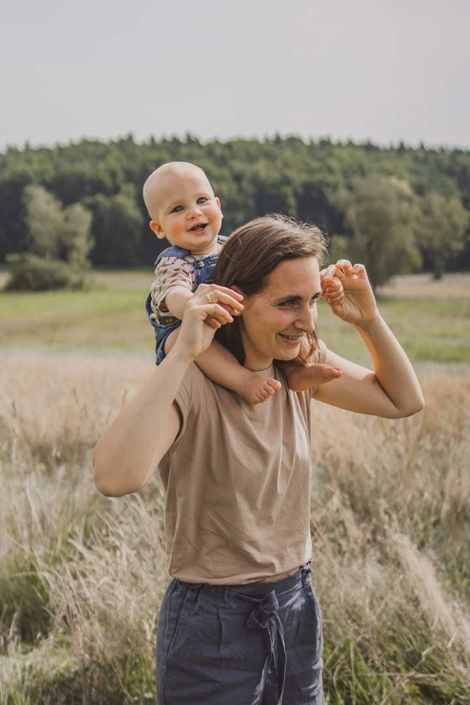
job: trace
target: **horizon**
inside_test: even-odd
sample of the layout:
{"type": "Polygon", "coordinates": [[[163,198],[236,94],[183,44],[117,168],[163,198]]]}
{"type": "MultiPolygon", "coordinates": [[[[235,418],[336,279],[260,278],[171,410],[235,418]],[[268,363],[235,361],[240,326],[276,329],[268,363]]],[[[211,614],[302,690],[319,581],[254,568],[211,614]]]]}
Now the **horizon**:
{"type": "Polygon", "coordinates": [[[28,150],[37,151],[44,149],[66,148],[77,146],[82,143],[98,143],[106,145],[122,142],[131,138],[136,145],[143,146],[148,145],[153,139],[157,144],[175,139],[184,144],[189,137],[197,141],[203,146],[216,142],[224,144],[236,141],[257,141],[262,143],[272,141],[279,137],[283,142],[289,139],[300,140],[306,144],[319,144],[323,142],[330,142],[332,146],[370,147],[375,149],[392,151],[401,148],[409,150],[443,151],[470,152],[470,146],[464,146],[453,144],[429,144],[422,140],[418,143],[409,143],[403,139],[395,142],[383,143],[368,139],[355,139],[348,137],[339,138],[328,135],[312,136],[279,132],[271,134],[255,135],[236,135],[224,137],[203,138],[189,131],[184,134],[163,134],[159,136],[150,134],[146,137],[139,138],[130,131],[121,135],[108,137],[90,136],[83,136],[77,139],[62,142],[33,144],[28,139],[22,144],[6,144],[0,151],[1,156],[10,151],[16,151],[23,152],[28,150]]]}

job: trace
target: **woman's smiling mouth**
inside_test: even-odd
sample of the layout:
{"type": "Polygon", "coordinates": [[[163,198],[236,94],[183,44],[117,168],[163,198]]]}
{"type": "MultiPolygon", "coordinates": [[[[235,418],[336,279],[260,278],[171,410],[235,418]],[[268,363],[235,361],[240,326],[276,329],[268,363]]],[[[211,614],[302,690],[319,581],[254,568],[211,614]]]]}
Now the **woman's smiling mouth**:
{"type": "Polygon", "coordinates": [[[297,336],[289,336],[286,334],[279,333],[278,335],[283,338],[286,342],[291,344],[295,344],[299,343],[303,335],[297,336]]]}

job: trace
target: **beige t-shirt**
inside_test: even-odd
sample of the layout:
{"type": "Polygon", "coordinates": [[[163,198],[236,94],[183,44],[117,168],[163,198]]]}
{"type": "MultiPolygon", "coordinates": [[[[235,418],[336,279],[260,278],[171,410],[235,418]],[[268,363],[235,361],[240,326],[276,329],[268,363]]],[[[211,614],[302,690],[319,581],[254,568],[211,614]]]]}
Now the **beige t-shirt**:
{"type": "MultiPolygon", "coordinates": [[[[300,393],[290,391],[281,369],[275,366],[267,373],[282,382],[282,389],[264,403],[252,407],[235,393],[212,382],[193,363],[186,373],[175,400],[181,412],[183,426],[171,448],[161,461],[159,469],[166,492],[166,530],[168,569],[172,576],[189,583],[233,584],[277,580],[293,572],[307,561],[311,554],[310,521],[311,458],[310,403],[314,389],[300,393]]],[[[321,343],[319,361],[325,362],[327,348],[321,343]]]]}

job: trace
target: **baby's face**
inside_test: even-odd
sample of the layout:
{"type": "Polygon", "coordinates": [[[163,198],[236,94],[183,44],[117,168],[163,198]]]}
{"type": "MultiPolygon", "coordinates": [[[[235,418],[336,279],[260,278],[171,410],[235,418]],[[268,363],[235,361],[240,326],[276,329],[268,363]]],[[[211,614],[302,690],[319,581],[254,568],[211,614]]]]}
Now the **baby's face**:
{"type": "Polygon", "coordinates": [[[215,197],[209,182],[203,171],[195,170],[184,173],[171,173],[164,178],[156,194],[156,201],[157,205],[155,219],[150,224],[152,229],[159,238],[165,237],[171,244],[184,248],[197,255],[213,254],[216,250],[217,244],[217,236],[220,230],[223,215],[221,211],[219,199],[215,197]]]}

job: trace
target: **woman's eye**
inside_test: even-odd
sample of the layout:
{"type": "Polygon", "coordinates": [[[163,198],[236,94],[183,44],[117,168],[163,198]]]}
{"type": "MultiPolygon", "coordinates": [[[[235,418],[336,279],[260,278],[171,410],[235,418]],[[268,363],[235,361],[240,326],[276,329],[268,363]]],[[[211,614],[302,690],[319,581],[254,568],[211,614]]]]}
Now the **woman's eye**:
{"type": "Polygon", "coordinates": [[[177,213],[182,212],[183,208],[181,205],[178,205],[173,208],[171,212],[173,213],[177,213]]]}
{"type": "Polygon", "coordinates": [[[197,199],[197,204],[200,205],[204,204],[208,199],[204,197],[201,197],[197,199]]]}
{"type": "MultiPolygon", "coordinates": [[[[282,307],[294,307],[299,302],[296,300],[288,300],[290,301],[281,302],[280,305],[282,307]]],[[[316,305],[318,299],[316,298],[310,301],[310,306],[312,307],[316,305]]]]}

